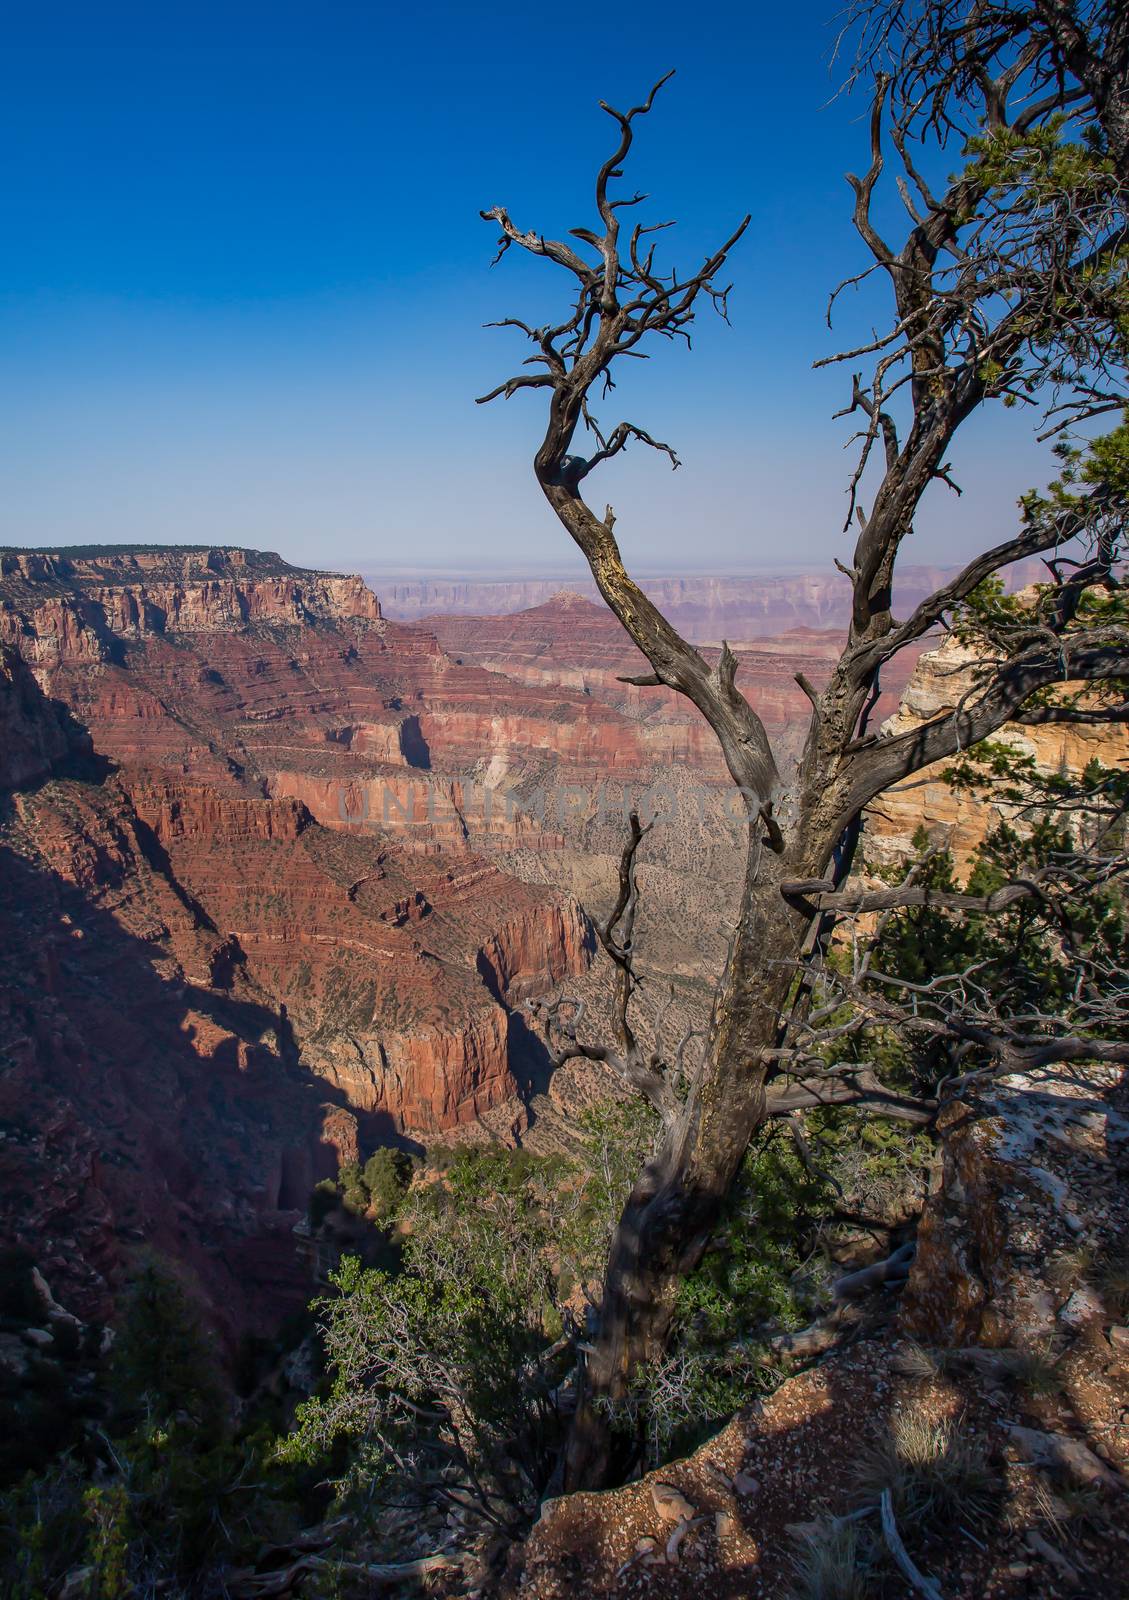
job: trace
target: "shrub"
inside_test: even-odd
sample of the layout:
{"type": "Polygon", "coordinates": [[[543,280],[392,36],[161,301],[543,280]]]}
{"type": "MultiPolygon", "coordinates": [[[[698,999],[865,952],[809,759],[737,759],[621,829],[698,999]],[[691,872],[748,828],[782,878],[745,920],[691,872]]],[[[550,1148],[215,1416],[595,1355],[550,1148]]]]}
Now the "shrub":
{"type": "Polygon", "coordinates": [[[641,1368],[627,1400],[619,1403],[614,1418],[621,1429],[642,1432],[649,1463],[656,1464],[673,1449],[691,1450],[714,1424],[746,1400],[751,1389],[765,1389],[772,1379],[767,1338],[775,1331],[797,1329],[809,1320],[820,1294],[825,1261],[811,1246],[828,1211],[828,1186],[808,1174],[789,1140],[779,1131],[768,1131],[750,1150],[728,1200],[716,1244],[679,1287],[676,1334],[664,1359],[641,1368]]]}
{"type": "Polygon", "coordinates": [[[116,1423],[157,1422],[184,1415],[203,1428],[220,1428],[225,1409],[214,1343],[204,1331],[197,1310],[177,1278],[155,1256],[145,1259],[124,1294],[113,1352],[110,1380],[116,1423]]]}
{"type": "Polygon", "coordinates": [[[1102,1257],[1099,1263],[1097,1275],[1098,1287],[1110,1316],[1120,1322],[1129,1316],[1129,1251],[1124,1247],[1118,1247],[1102,1257]]]}
{"type": "Polygon", "coordinates": [[[885,1437],[859,1458],[857,1484],[863,1498],[876,1500],[889,1488],[899,1524],[907,1528],[916,1527],[927,1536],[941,1534],[957,1519],[963,1522],[982,1522],[992,1509],[999,1491],[983,1445],[947,1420],[932,1422],[920,1412],[912,1409],[895,1416],[885,1437]]]}
{"type": "Polygon", "coordinates": [[[341,1202],[345,1210],[354,1216],[360,1217],[366,1214],[369,1208],[369,1194],[363,1183],[358,1182],[349,1184],[345,1187],[341,1197],[341,1202]]]}
{"type": "Polygon", "coordinates": [[[234,1437],[214,1343],[205,1332],[187,1290],[157,1258],[143,1261],[123,1297],[113,1360],[102,1375],[105,1384],[97,1414],[100,1424],[64,1455],[29,1472],[0,1499],[0,1590],[7,1600],[37,1600],[59,1592],[69,1571],[88,1567],[87,1600],[124,1600],[125,1596],[163,1594],[173,1597],[207,1597],[223,1592],[217,1569],[249,1560],[266,1539],[273,1542],[310,1513],[311,1485],[294,1484],[269,1468],[263,1439],[234,1437]],[[306,1501],[298,1512],[298,1490],[306,1501]]]}
{"type": "Polygon", "coordinates": [[[371,1199],[372,1206],[378,1220],[385,1222],[394,1218],[411,1183],[412,1167],[411,1159],[405,1151],[391,1147],[385,1147],[376,1151],[367,1161],[363,1170],[363,1181],[371,1199]]]}
{"type": "Polygon", "coordinates": [[[395,1272],[366,1268],[349,1256],[331,1280],[334,1292],[316,1302],[330,1377],[325,1390],[298,1408],[295,1431],[278,1446],[282,1461],[330,1466],[341,1494],[387,1488],[398,1496],[467,1506],[487,1523],[513,1529],[533,1513],[551,1470],[557,1438],[557,1411],[550,1395],[561,1374],[542,1357],[562,1328],[555,1297],[553,1246],[560,1233],[560,1165],[506,1150],[460,1150],[454,1154],[445,1180],[409,1191],[401,1268],[395,1272]]]}
{"type": "Polygon", "coordinates": [[[323,1179],[317,1184],[312,1192],[308,1206],[308,1216],[310,1224],[313,1228],[319,1227],[325,1220],[340,1205],[340,1196],[337,1185],[332,1179],[323,1179]]]}
{"type": "Polygon", "coordinates": [[[88,1553],[93,1571],[93,1588],[100,1600],[122,1600],[131,1592],[128,1570],[131,1537],[129,1497],[123,1484],[116,1484],[105,1487],[92,1486],[83,1493],[83,1513],[90,1527],[88,1553]]]}
{"type": "Polygon", "coordinates": [[[32,1279],[33,1257],[24,1249],[17,1247],[0,1249],[0,1315],[31,1322],[41,1317],[43,1309],[32,1279]]]}

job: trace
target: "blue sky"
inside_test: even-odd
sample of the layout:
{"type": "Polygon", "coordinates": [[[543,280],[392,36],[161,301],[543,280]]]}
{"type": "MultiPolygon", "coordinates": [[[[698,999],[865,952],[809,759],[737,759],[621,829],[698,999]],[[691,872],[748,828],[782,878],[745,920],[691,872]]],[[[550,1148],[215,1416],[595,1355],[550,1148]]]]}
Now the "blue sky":
{"type": "MultiPolygon", "coordinates": [[[[517,368],[521,337],[480,325],[510,312],[545,321],[565,288],[548,264],[509,257],[490,271],[496,236],[477,211],[501,201],[519,224],[554,233],[591,220],[591,181],[612,129],[597,100],[629,105],[672,65],[678,72],[641,128],[628,180],[654,195],[652,216],[681,220],[670,250],[691,261],[749,209],[754,224],[733,260],[732,328],[704,315],[692,355],[666,348],[624,377],[617,411],[677,445],[686,465],[673,477],[661,459],[636,450],[604,471],[592,497],[615,502],[623,547],[638,565],[673,568],[822,563],[843,552],[844,425],[830,420],[850,381],[846,373],[812,373],[811,361],[833,347],[822,319],[829,287],[863,264],[842,173],[866,163],[859,105],[830,99],[834,4],[676,6],[660,0],[645,10],[508,4],[200,3],[39,2],[7,10],[0,90],[0,541],[23,545],[128,540],[244,543],[328,566],[534,567],[567,561],[569,550],[530,477],[542,402],[535,395],[475,408],[472,398],[517,368]]],[[[979,423],[954,456],[966,500],[937,489],[916,534],[919,560],[951,561],[1010,530],[1017,493],[1047,475],[1026,421],[998,412],[979,423]]],[[[845,338],[870,311],[865,295],[846,308],[845,338]]]]}

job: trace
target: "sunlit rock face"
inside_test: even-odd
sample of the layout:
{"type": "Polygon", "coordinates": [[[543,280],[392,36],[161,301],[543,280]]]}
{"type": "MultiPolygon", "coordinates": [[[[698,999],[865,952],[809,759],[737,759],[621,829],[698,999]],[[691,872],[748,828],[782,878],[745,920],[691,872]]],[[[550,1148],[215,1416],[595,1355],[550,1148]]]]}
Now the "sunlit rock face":
{"type": "MultiPolygon", "coordinates": [[[[914,833],[922,826],[933,837],[947,841],[959,873],[964,874],[984,836],[1003,821],[1021,830],[1027,825],[1014,804],[951,787],[944,775],[953,762],[944,760],[885,792],[867,816],[865,840],[866,860],[876,865],[897,864],[912,857],[914,833]]],[[[1037,771],[1046,775],[1079,776],[1093,758],[1113,767],[1129,758],[1129,728],[1114,723],[1091,727],[1060,724],[1026,726],[1007,724],[992,739],[1033,760],[1037,771]]],[[[907,732],[953,710],[967,694],[975,695],[979,657],[974,650],[951,635],[939,647],[920,655],[897,712],[884,723],[883,732],[907,732]]],[[[1079,686],[1064,684],[1064,693],[1079,686]]]]}
{"type": "Polygon", "coordinates": [[[1123,1068],[1092,1064],[1057,1065],[986,1080],[946,1106],[938,1120],[939,1143],[930,1195],[918,1231],[918,1248],[900,1310],[901,1325],[914,1336],[932,1345],[974,1345],[1034,1349],[1089,1322],[1113,1321],[1116,1313],[1102,1304],[1098,1289],[1084,1287],[1085,1263],[1074,1269],[1073,1278],[1056,1267],[1056,1257],[1068,1258],[1087,1239],[1118,1236],[1127,1219],[1117,1163],[1129,1136],[1129,1090],[1123,1068]]]}
{"type": "MultiPolygon", "coordinates": [[[[534,607],[503,615],[434,614],[424,620],[449,654],[483,665],[531,687],[572,689],[627,715],[638,724],[631,757],[640,768],[650,760],[676,760],[722,771],[716,743],[703,719],[683,697],[670,689],[625,684],[623,678],[647,673],[649,666],[610,611],[577,592],[565,591],[534,607]]],[[[800,626],[742,644],[740,633],[730,634],[738,659],[737,684],[777,743],[797,749],[810,718],[811,704],[796,680],[801,672],[818,686],[830,673],[846,637],[843,629],[800,626]]],[[[915,650],[893,662],[878,706],[878,716],[893,713],[916,656],[915,650]]],[[[702,653],[712,664],[717,648],[704,644],[702,653]]],[[[714,641],[727,632],[723,626],[714,641]]]]}

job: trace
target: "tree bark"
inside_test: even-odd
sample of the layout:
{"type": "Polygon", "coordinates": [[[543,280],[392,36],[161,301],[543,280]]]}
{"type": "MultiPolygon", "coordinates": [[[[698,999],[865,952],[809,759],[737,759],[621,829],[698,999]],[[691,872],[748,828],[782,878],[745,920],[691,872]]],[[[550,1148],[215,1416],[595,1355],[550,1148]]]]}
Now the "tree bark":
{"type": "MultiPolygon", "coordinates": [[[[723,978],[716,991],[704,1060],[679,1117],[635,1185],[619,1222],[610,1254],[599,1328],[592,1342],[565,1461],[564,1488],[591,1487],[606,1482],[615,1465],[606,1405],[623,1399],[639,1366],[661,1357],[675,1308],[678,1284],[699,1263],[751,1141],[767,1117],[766,1072],[797,978],[797,965],[811,920],[785,900],[779,887],[799,866],[791,852],[777,854],[767,847],[763,826],[755,816],[750,822],[742,903],[723,978]]],[[[805,865],[825,867],[835,839],[817,841],[800,829],[805,865]]]]}

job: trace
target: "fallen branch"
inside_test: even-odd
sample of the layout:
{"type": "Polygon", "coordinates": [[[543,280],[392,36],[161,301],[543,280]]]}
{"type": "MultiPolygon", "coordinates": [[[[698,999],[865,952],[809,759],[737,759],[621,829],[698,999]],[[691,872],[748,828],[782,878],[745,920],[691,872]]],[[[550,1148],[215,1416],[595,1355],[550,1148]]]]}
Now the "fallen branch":
{"type": "Polygon", "coordinates": [[[1062,1470],[1084,1484],[1095,1483],[1124,1490],[1129,1486],[1124,1478],[1110,1468],[1082,1441],[1062,1435],[1048,1433],[1018,1425],[1011,1425],[1008,1430],[1014,1442],[1026,1459],[1036,1465],[1062,1470]]]}
{"type": "Polygon", "coordinates": [[[777,1335],[768,1340],[768,1347],[773,1354],[801,1358],[822,1354],[836,1343],[844,1331],[858,1321],[858,1313],[843,1305],[798,1332],[777,1335]]]}
{"type": "Polygon", "coordinates": [[[372,1582],[393,1585],[421,1577],[432,1571],[462,1566],[467,1558],[461,1553],[453,1555],[438,1553],[403,1563],[370,1563],[340,1560],[312,1554],[304,1555],[287,1567],[265,1573],[245,1571],[230,1574],[227,1583],[227,1594],[240,1600],[260,1600],[264,1597],[281,1596],[290,1592],[299,1579],[311,1572],[332,1567],[335,1572],[366,1578],[372,1582]]]}
{"type": "Polygon", "coordinates": [[[857,1298],[882,1284],[905,1282],[916,1248],[913,1242],[908,1242],[883,1260],[871,1264],[837,1280],[833,1287],[834,1299],[840,1300],[857,1298]]]}
{"type": "Polygon", "coordinates": [[[668,1538],[665,1550],[667,1562],[673,1565],[678,1562],[681,1543],[687,1533],[693,1528],[710,1520],[709,1517],[703,1515],[690,1519],[682,1519],[668,1538]]]}
{"type": "Polygon", "coordinates": [[[1040,1556],[1057,1571],[1065,1584],[1072,1589],[1077,1589],[1082,1581],[1078,1569],[1067,1559],[1065,1555],[1048,1541],[1036,1530],[1028,1530],[1025,1536],[1025,1542],[1034,1553],[1040,1556]]]}
{"type": "Polygon", "coordinates": [[[894,1516],[891,1491],[887,1487],[881,1494],[881,1515],[882,1527],[887,1546],[895,1561],[914,1589],[927,1600],[944,1600],[936,1583],[921,1573],[908,1554],[900,1537],[894,1516]]]}
{"type": "Polygon", "coordinates": [[[873,1072],[860,1068],[835,1075],[830,1073],[801,1080],[776,1079],[766,1091],[766,1114],[770,1117],[786,1117],[795,1111],[838,1105],[862,1105],[874,1114],[919,1125],[931,1122],[937,1110],[937,1101],[901,1094],[885,1087],[873,1072]]]}

